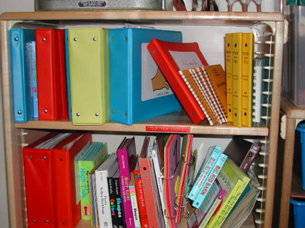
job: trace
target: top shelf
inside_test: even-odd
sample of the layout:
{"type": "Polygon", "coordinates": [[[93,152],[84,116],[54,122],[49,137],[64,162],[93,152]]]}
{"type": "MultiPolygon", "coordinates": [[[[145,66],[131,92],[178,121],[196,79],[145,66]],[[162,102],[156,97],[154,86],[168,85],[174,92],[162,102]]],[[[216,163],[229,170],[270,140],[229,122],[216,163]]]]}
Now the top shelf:
{"type": "Polygon", "coordinates": [[[283,15],[279,13],[265,13],[249,12],[245,13],[241,12],[213,12],[179,11],[141,11],[137,10],[129,11],[99,11],[50,11],[28,12],[17,12],[3,13],[0,19],[4,21],[27,20],[98,20],[215,20],[236,21],[274,21],[284,21],[283,15]]]}

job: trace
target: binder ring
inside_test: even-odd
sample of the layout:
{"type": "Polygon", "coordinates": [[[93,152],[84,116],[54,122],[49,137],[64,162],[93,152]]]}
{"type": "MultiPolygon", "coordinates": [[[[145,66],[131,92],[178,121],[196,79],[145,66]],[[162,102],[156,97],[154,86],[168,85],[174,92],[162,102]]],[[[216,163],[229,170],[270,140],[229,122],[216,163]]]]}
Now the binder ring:
{"type": "Polygon", "coordinates": [[[164,216],[168,219],[175,219],[176,218],[176,214],[174,217],[169,217],[166,213],[166,209],[164,209],[164,216]]]}
{"type": "Polygon", "coordinates": [[[190,216],[190,211],[188,210],[186,210],[187,214],[188,215],[183,217],[185,218],[189,218],[190,216]]]}
{"type": "Polygon", "coordinates": [[[175,202],[175,206],[176,208],[180,208],[183,209],[184,208],[189,204],[188,199],[185,195],[179,195],[178,197],[177,195],[175,202]],[[177,205],[176,201],[177,203],[177,199],[180,199],[181,196],[186,200],[186,204],[185,204],[181,206],[177,205]]]}
{"type": "MultiPolygon", "coordinates": [[[[173,175],[169,178],[165,178],[164,175],[161,175],[161,176],[162,179],[167,180],[172,180],[170,179],[174,178],[174,172],[173,175]]],[[[162,167],[160,171],[161,174],[163,173],[164,169],[164,167],[162,167]]]]}
{"type": "Polygon", "coordinates": [[[182,156],[182,159],[181,159],[184,164],[191,166],[194,164],[196,159],[195,160],[195,156],[191,155],[191,157],[190,162],[186,162],[184,158],[184,153],[182,156]]]}

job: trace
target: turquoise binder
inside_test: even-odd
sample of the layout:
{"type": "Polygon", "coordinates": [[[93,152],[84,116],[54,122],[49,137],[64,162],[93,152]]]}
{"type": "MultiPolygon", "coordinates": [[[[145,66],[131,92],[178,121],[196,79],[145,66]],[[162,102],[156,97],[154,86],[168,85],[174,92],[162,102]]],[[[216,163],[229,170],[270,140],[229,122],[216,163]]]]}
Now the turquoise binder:
{"type": "Polygon", "coordinates": [[[119,29],[110,29],[110,70],[111,102],[110,106],[111,116],[111,121],[114,122],[130,125],[172,112],[180,110],[181,106],[178,100],[171,90],[164,77],[149,53],[147,49],[148,43],[154,38],[166,41],[178,42],[182,42],[182,33],[177,31],[135,28],[121,28],[119,29]]]}

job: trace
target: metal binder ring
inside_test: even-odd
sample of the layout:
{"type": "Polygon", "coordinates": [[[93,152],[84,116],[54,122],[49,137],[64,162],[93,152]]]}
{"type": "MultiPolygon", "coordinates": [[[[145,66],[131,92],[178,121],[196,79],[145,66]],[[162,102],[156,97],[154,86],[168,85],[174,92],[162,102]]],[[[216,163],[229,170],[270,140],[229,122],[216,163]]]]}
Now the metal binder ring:
{"type": "Polygon", "coordinates": [[[164,209],[164,216],[168,219],[175,219],[176,218],[176,214],[174,217],[169,217],[166,213],[166,209],[164,209]]]}
{"type": "Polygon", "coordinates": [[[184,195],[179,195],[179,196],[176,197],[175,202],[175,207],[178,208],[184,208],[189,204],[188,199],[188,197],[184,195]],[[182,206],[177,205],[176,201],[177,203],[177,199],[180,199],[181,196],[185,199],[183,200],[186,200],[186,204],[182,206]]]}
{"type": "MultiPolygon", "coordinates": [[[[164,175],[161,175],[161,178],[165,180],[172,180],[170,179],[174,178],[174,174],[175,176],[174,172],[173,175],[169,178],[165,178],[164,175]]],[[[164,167],[162,167],[160,171],[162,174],[164,170],[164,167]]]]}
{"type": "Polygon", "coordinates": [[[195,158],[192,154],[191,157],[191,162],[186,162],[184,158],[184,155],[182,155],[182,159],[181,159],[183,163],[185,163],[187,165],[192,166],[194,163],[196,159],[195,158]]]}

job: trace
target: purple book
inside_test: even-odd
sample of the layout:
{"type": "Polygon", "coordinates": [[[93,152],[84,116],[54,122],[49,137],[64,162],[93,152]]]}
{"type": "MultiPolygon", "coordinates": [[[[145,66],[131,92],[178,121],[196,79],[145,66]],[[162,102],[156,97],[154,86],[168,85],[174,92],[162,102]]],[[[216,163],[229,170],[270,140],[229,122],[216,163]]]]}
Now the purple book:
{"type": "Polygon", "coordinates": [[[119,147],[117,151],[119,166],[120,174],[120,178],[121,194],[123,203],[123,207],[125,218],[127,228],[135,228],[135,224],[133,216],[131,199],[130,194],[129,188],[130,178],[130,173],[134,170],[136,163],[137,159],[136,152],[135,141],[134,137],[132,138],[128,138],[128,139],[125,137],[119,147]]]}

